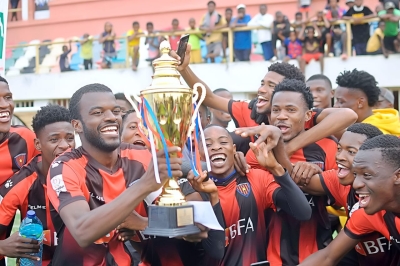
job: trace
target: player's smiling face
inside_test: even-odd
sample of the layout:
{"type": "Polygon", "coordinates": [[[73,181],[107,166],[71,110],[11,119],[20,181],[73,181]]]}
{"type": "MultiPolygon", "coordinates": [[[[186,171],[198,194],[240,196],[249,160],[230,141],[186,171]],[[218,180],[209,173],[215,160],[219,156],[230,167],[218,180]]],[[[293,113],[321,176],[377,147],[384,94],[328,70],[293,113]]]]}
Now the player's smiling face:
{"type": "Polygon", "coordinates": [[[352,168],[353,161],[360,147],[367,137],[365,135],[354,133],[347,130],[342,136],[338,144],[338,147],[336,155],[336,160],[338,167],[338,176],[340,184],[345,186],[352,185],[355,178],[351,168],[352,168]]]}
{"type": "Polygon", "coordinates": [[[385,209],[391,211],[390,206],[397,206],[396,201],[396,191],[399,184],[400,176],[399,169],[395,169],[390,164],[383,161],[381,151],[377,149],[373,149],[371,150],[359,150],[354,160],[352,169],[355,177],[353,184],[353,187],[360,198],[359,202],[361,208],[364,208],[366,213],[370,215],[385,209]]]}
{"type": "MultiPolygon", "coordinates": [[[[77,133],[82,133],[88,144],[89,144],[101,151],[110,152],[118,148],[120,144],[120,130],[122,122],[121,109],[119,105],[118,105],[114,96],[111,92],[91,92],[83,95],[79,105],[81,118],[80,122],[82,126],[77,133]]],[[[84,144],[83,139],[81,144],[84,144]]]]}
{"type": "Polygon", "coordinates": [[[9,86],[4,82],[0,82],[0,141],[2,137],[1,138],[2,133],[6,133],[9,132],[11,125],[11,121],[14,109],[14,104],[11,91],[9,90],[9,86]]]}
{"type": "Polygon", "coordinates": [[[65,122],[58,122],[47,125],[41,130],[39,132],[37,137],[38,137],[35,141],[35,147],[40,151],[44,161],[50,164],[54,159],[70,148],[73,149],[75,148],[75,140],[74,131],[71,123],[63,121],[65,122]]]}
{"type": "Polygon", "coordinates": [[[138,128],[140,121],[135,112],[126,115],[125,120],[123,124],[122,137],[122,142],[128,143],[136,145],[145,146],[145,143],[139,133],[139,128],[138,128]]]}
{"type": "Polygon", "coordinates": [[[217,126],[212,126],[204,130],[206,146],[208,153],[211,165],[211,173],[214,177],[218,178],[222,178],[226,177],[230,175],[234,169],[234,153],[236,152],[236,148],[234,144],[230,135],[227,130],[221,127],[217,126]]]}
{"type": "Polygon", "coordinates": [[[258,95],[257,93],[258,100],[256,106],[257,110],[256,108],[257,113],[261,114],[265,114],[268,113],[271,107],[271,97],[273,92],[276,85],[281,82],[284,78],[285,77],[273,71],[269,71],[261,81],[261,85],[259,89],[258,90],[258,95]]]}
{"type": "Polygon", "coordinates": [[[298,135],[304,130],[304,126],[305,122],[311,119],[312,114],[312,110],[307,110],[306,104],[302,94],[297,92],[287,91],[278,91],[274,96],[272,100],[271,117],[271,124],[277,127],[281,130],[284,142],[287,142],[294,138],[298,135]]]}

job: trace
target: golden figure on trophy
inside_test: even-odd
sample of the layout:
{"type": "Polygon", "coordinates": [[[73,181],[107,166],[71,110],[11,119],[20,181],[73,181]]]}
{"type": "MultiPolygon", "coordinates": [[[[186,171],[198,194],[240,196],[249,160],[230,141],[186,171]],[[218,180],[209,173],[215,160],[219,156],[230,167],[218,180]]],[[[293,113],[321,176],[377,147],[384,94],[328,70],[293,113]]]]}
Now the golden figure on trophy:
{"type": "MultiPolygon", "coordinates": [[[[194,129],[199,127],[198,110],[205,97],[205,86],[199,83],[195,84],[194,88],[202,88],[200,100],[198,91],[189,87],[181,83],[179,71],[177,71],[178,61],[168,55],[171,49],[168,41],[163,41],[160,46],[161,57],[153,61],[154,73],[152,83],[149,87],[140,92],[140,98],[134,96],[139,105],[139,109],[132,100],[129,94],[125,95],[134,107],[141,121],[139,127],[142,133],[147,137],[149,146],[153,155],[153,160],[157,158],[155,155],[156,151],[165,149],[169,146],[177,146],[183,148],[188,140],[191,136],[194,129]]],[[[193,206],[187,203],[184,196],[181,192],[178,184],[172,175],[169,168],[170,179],[164,186],[160,195],[157,199],[155,205],[150,205],[148,210],[149,220],[149,226],[143,234],[172,237],[197,233],[201,231],[194,224],[194,211],[193,206]]],[[[155,169],[156,178],[159,183],[158,169],[155,169]]],[[[198,138],[198,134],[193,134],[196,142],[198,138]]],[[[169,156],[166,151],[166,160],[169,161],[169,156]]],[[[199,155],[197,150],[197,161],[199,162],[199,155]]],[[[195,171],[202,169],[193,167],[195,171]]],[[[154,161],[154,166],[157,167],[157,162],[154,161]]],[[[181,154],[176,154],[172,156],[181,156],[181,154]]]]}

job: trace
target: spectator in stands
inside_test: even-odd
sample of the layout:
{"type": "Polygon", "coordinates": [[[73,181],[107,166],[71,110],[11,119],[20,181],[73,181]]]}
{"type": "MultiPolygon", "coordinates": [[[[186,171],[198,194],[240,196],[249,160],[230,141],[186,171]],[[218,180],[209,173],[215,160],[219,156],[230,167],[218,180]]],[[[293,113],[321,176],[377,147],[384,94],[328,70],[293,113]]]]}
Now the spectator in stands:
{"type": "Polygon", "coordinates": [[[129,53],[132,59],[132,71],[136,71],[138,66],[139,60],[139,54],[140,40],[140,36],[142,33],[139,22],[135,21],[132,25],[132,29],[130,29],[127,33],[129,53]]]}
{"type": "Polygon", "coordinates": [[[368,55],[374,55],[383,54],[387,59],[388,55],[388,51],[385,49],[384,42],[384,34],[385,24],[384,20],[379,22],[379,27],[374,31],[373,35],[369,38],[366,49],[368,55]]]}
{"type": "Polygon", "coordinates": [[[297,37],[297,33],[295,30],[291,30],[289,38],[285,38],[284,45],[286,49],[286,55],[288,55],[284,58],[284,62],[288,62],[292,59],[297,59],[299,63],[303,53],[302,50],[304,49],[302,48],[303,44],[301,40],[297,37]]]}
{"type": "Polygon", "coordinates": [[[316,21],[313,21],[313,26],[307,27],[307,33],[305,38],[304,33],[306,29],[306,23],[304,23],[301,31],[298,38],[303,42],[303,55],[300,61],[300,68],[303,73],[305,73],[305,67],[311,60],[315,60],[320,62],[321,74],[323,74],[323,67],[324,69],[323,60],[323,55],[319,49],[319,44],[321,40],[321,32],[317,25],[316,21]],[[314,34],[317,33],[317,36],[314,34]]]}
{"type": "Polygon", "coordinates": [[[308,19],[308,13],[310,10],[310,8],[311,0],[299,0],[299,4],[300,8],[299,11],[306,14],[306,19],[308,19]]]}
{"type": "Polygon", "coordinates": [[[329,0],[327,7],[325,8],[326,12],[326,14],[325,15],[328,20],[332,20],[332,11],[336,10],[338,14],[338,18],[341,19],[346,12],[346,10],[340,7],[339,6],[339,0],[329,0]]]}
{"type": "Polygon", "coordinates": [[[111,68],[112,64],[112,60],[116,57],[115,40],[116,34],[113,29],[113,25],[109,22],[106,22],[104,28],[104,32],[100,35],[99,44],[100,42],[103,46],[103,53],[104,51],[102,63],[102,68],[111,68]]]}
{"type": "Polygon", "coordinates": [[[258,29],[257,32],[258,39],[257,44],[258,42],[261,46],[263,51],[263,55],[265,60],[269,60],[273,57],[272,40],[272,33],[271,31],[274,19],[272,15],[267,13],[267,7],[265,4],[261,4],[259,8],[260,13],[253,17],[248,24],[250,26],[258,26],[266,28],[264,29],[258,29]]]}
{"type": "Polygon", "coordinates": [[[295,16],[295,20],[291,23],[293,26],[297,34],[301,31],[302,26],[303,22],[303,14],[300,12],[296,12],[295,16]]]}
{"type": "MultiPolygon", "coordinates": [[[[208,57],[213,64],[215,62],[215,58],[221,55],[223,35],[219,32],[213,32],[226,27],[227,23],[224,17],[215,10],[216,5],[214,1],[209,1],[207,4],[208,11],[203,17],[201,23],[200,29],[206,31],[204,38],[206,42],[207,47],[207,51],[206,60],[208,57]]],[[[225,57],[225,51],[224,54],[225,57]]]]}
{"type": "Polygon", "coordinates": [[[385,20],[384,37],[384,41],[383,39],[385,49],[389,52],[395,52],[394,40],[395,41],[396,40],[399,30],[400,10],[395,8],[395,4],[392,2],[386,2],[384,8],[385,6],[385,10],[379,11],[378,15],[384,22],[385,20]]]}
{"type": "Polygon", "coordinates": [[[348,8],[349,11],[354,5],[355,3],[355,0],[346,0],[346,5],[348,8]]]}
{"type": "Polygon", "coordinates": [[[369,23],[363,21],[370,18],[374,18],[375,16],[371,10],[367,7],[363,5],[363,0],[354,0],[354,6],[349,9],[343,17],[344,20],[352,20],[352,24],[351,26],[353,38],[352,42],[357,55],[366,55],[366,47],[368,40],[370,36],[369,27],[369,23]]]}
{"type": "Polygon", "coordinates": [[[346,32],[346,28],[345,24],[341,23],[342,24],[334,24],[332,25],[333,22],[335,22],[340,19],[338,11],[338,10],[333,9],[335,10],[329,11],[331,16],[331,18],[330,23],[331,21],[331,26],[330,30],[332,37],[332,42],[333,52],[335,56],[339,56],[342,54],[344,47],[345,42],[346,44],[346,37],[347,39],[346,32]]]}
{"type": "Polygon", "coordinates": [[[330,26],[331,26],[329,21],[326,17],[323,11],[318,11],[316,14],[316,21],[321,33],[321,38],[319,46],[319,49],[320,53],[325,54],[325,44],[327,45],[327,49],[328,55],[332,57],[333,56],[332,51],[332,36],[330,30],[330,26]]]}
{"type": "Polygon", "coordinates": [[[399,9],[399,0],[380,0],[378,1],[382,3],[382,5],[383,5],[387,3],[387,2],[391,2],[394,3],[396,9],[399,9]]]}
{"type": "MultiPolygon", "coordinates": [[[[370,35],[374,35],[373,34],[377,28],[378,28],[379,24],[380,21],[372,21],[370,24],[370,35]]],[[[384,7],[382,3],[380,3],[376,6],[375,11],[376,12],[374,13],[379,14],[380,11],[384,10],[384,7]]]]}
{"type": "MultiPolygon", "coordinates": [[[[160,37],[158,36],[153,36],[151,37],[147,36],[145,40],[145,44],[148,45],[148,61],[152,62],[154,60],[158,58],[160,54],[159,55],[160,37]]],[[[155,33],[154,30],[154,26],[152,22],[148,22],[146,25],[147,34],[149,34],[149,35],[155,33]]]]}
{"type": "MultiPolygon", "coordinates": [[[[200,42],[202,39],[202,35],[199,33],[195,34],[190,34],[189,41],[190,45],[191,43],[191,47],[190,62],[191,64],[202,63],[201,47],[200,42]]],[[[189,21],[189,28],[186,30],[197,30],[200,28],[196,27],[196,23],[194,18],[190,18],[189,21]]]]}
{"type": "MultiPolygon", "coordinates": [[[[226,49],[227,49],[229,45],[228,44],[228,34],[229,33],[226,32],[222,33],[223,37],[222,44],[223,60],[226,60],[226,49]]],[[[228,28],[230,24],[232,19],[233,12],[231,8],[227,8],[225,11],[226,28],[227,26],[228,28]]]]}
{"type": "MultiPolygon", "coordinates": [[[[13,9],[17,9],[19,5],[19,0],[10,0],[11,8],[13,9]]],[[[15,21],[18,21],[17,12],[15,11],[12,12],[11,21],[13,21],[14,19],[15,18],[15,21]]]]}
{"type": "MultiPolygon", "coordinates": [[[[234,49],[235,57],[237,61],[250,61],[250,57],[252,45],[251,36],[251,31],[235,31],[234,34],[234,49]]],[[[233,19],[231,24],[231,28],[240,27],[245,27],[251,19],[250,15],[246,14],[246,7],[244,4],[240,4],[236,7],[237,11],[237,17],[233,19]]]]}
{"type": "Polygon", "coordinates": [[[278,56],[277,49],[276,50],[277,41],[280,40],[282,44],[286,38],[289,37],[290,31],[290,23],[288,19],[283,14],[281,11],[277,11],[275,15],[275,19],[273,23],[272,48],[273,46],[274,56],[271,61],[276,61],[278,56]]]}
{"type": "Polygon", "coordinates": [[[397,36],[396,40],[394,40],[394,44],[396,53],[400,53],[400,32],[397,36]]]}
{"type": "Polygon", "coordinates": [[[62,49],[63,53],[60,55],[59,60],[60,71],[63,72],[72,71],[72,69],[70,67],[69,60],[68,56],[71,51],[71,46],[72,40],[70,40],[69,43],[69,47],[65,45],[63,45],[62,49]]]}
{"type": "MultiPolygon", "coordinates": [[[[169,36],[169,40],[171,47],[172,50],[177,51],[178,45],[178,43],[181,37],[182,36],[177,34],[173,34],[169,36]]],[[[183,31],[183,27],[182,29],[179,25],[179,20],[175,18],[172,21],[171,27],[166,28],[164,31],[174,32],[177,31],[183,31]]]]}
{"type": "Polygon", "coordinates": [[[88,70],[93,68],[93,59],[92,61],[93,55],[93,37],[86,33],[86,35],[85,33],[80,41],[81,47],[80,55],[83,60],[83,62],[85,70],[88,70]]]}
{"type": "MultiPolygon", "coordinates": [[[[229,113],[223,112],[219,110],[211,108],[209,108],[209,110],[212,114],[210,124],[217,125],[226,128],[228,127],[229,123],[232,119],[231,115],[229,113]]],[[[221,97],[232,100],[233,98],[232,94],[227,89],[221,88],[219,88],[215,90],[214,89],[213,93],[221,97]]]]}
{"type": "Polygon", "coordinates": [[[327,76],[320,74],[319,74],[311,76],[306,83],[307,87],[309,87],[311,92],[313,96],[313,107],[323,109],[332,107],[332,99],[334,96],[334,92],[332,89],[332,84],[330,80],[327,76]]]}
{"type": "Polygon", "coordinates": [[[383,109],[390,108],[394,108],[394,99],[395,101],[394,95],[392,91],[386,88],[382,87],[380,87],[380,93],[378,101],[376,105],[375,104],[376,109],[383,109]]]}

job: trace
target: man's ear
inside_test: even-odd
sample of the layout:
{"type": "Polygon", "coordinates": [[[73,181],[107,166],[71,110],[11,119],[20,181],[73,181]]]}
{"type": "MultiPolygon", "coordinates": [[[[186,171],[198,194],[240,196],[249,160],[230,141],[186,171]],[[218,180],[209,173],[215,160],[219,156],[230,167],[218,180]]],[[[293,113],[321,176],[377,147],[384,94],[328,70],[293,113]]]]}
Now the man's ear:
{"type": "Polygon", "coordinates": [[[310,120],[312,117],[313,110],[312,112],[312,110],[308,110],[305,114],[305,120],[306,122],[310,120]]]}
{"type": "Polygon", "coordinates": [[[83,128],[82,124],[80,120],[75,120],[75,119],[71,121],[71,123],[73,127],[75,132],[78,133],[78,134],[83,132],[83,128]]]}
{"type": "Polygon", "coordinates": [[[40,142],[38,138],[35,138],[34,141],[34,145],[36,149],[36,150],[41,151],[41,146],[40,142]]]}
{"type": "Polygon", "coordinates": [[[400,185],[400,167],[399,170],[398,168],[394,174],[394,184],[396,185],[400,185]]]}

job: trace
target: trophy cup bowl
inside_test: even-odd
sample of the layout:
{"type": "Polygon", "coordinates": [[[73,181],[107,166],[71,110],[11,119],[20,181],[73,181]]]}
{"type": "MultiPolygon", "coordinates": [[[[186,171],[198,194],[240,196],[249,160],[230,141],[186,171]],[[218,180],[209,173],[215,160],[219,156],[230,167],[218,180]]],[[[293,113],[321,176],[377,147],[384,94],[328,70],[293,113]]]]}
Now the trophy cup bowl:
{"type": "MultiPolygon", "coordinates": [[[[194,119],[200,105],[205,96],[205,89],[203,85],[198,83],[194,86],[202,89],[202,99],[198,99],[199,93],[192,89],[181,83],[179,71],[177,71],[178,61],[169,56],[170,46],[168,41],[163,41],[160,46],[161,57],[153,61],[153,65],[155,70],[153,77],[152,84],[147,88],[141,91],[140,96],[142,97],[136,99],[141,107],[140,110],[132,101],[130,95],[127,97],[142,120],[139,126],[147,137],[155,150],[161,150],[165,149],[165,145],[170,146],[178,146],[183,150],[185,144],[194,127],[194,119]],[[193,104],[198,100],[197,107],[193,112],[193,104]]],[[[184,195],[183,195],[175,178],[171,177],[162,188],[162,192],[154,204],[148,206],[148,226],[143,233],[147,235],[170,237],[175,237],[198,233],[200,232],[199,228],[194,224],[194,207],[186,202],[184,195]]],[[[177,157],[179,154],[170,154],[170,157],[177,157]]]]}

